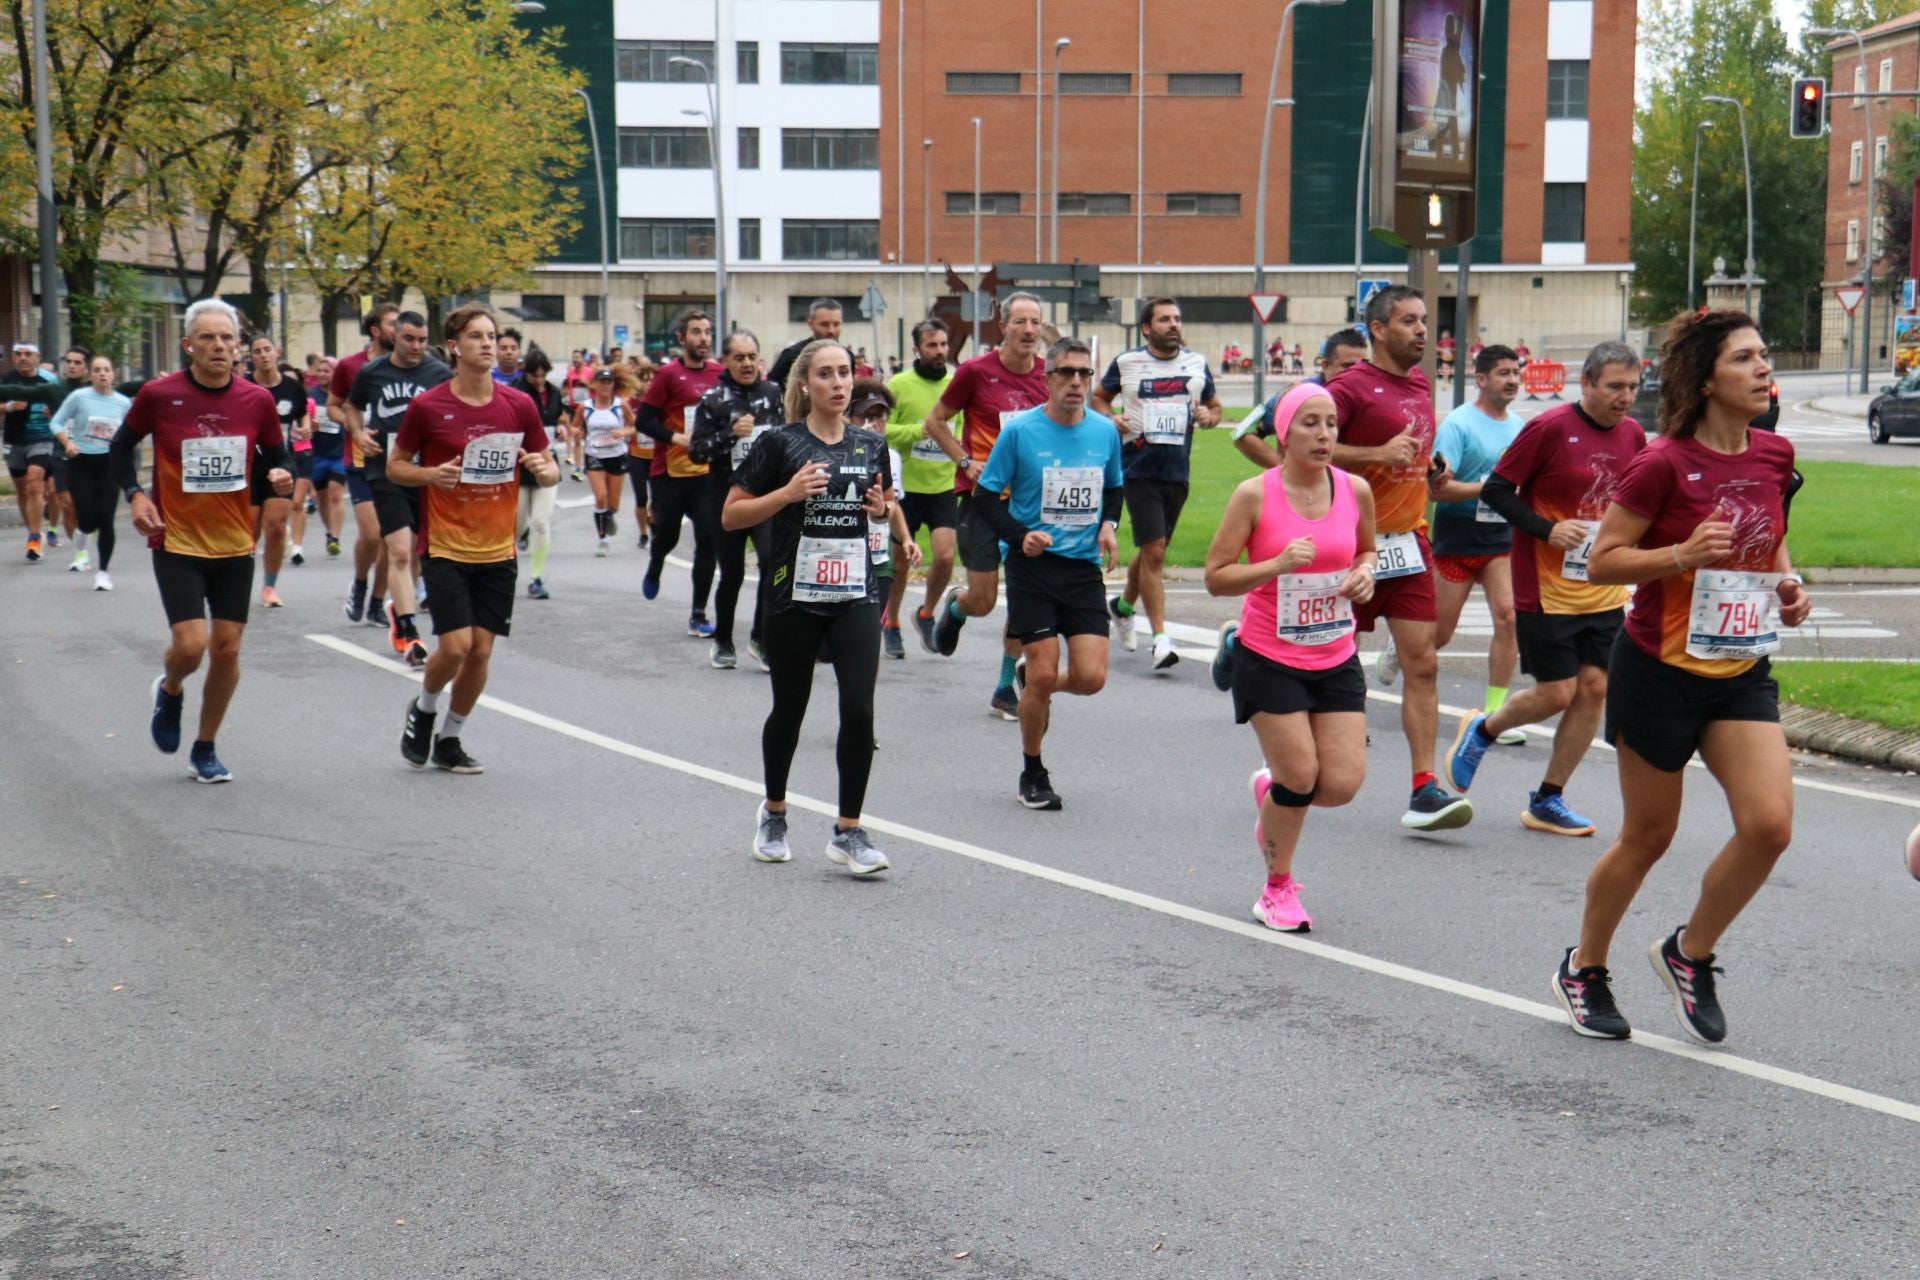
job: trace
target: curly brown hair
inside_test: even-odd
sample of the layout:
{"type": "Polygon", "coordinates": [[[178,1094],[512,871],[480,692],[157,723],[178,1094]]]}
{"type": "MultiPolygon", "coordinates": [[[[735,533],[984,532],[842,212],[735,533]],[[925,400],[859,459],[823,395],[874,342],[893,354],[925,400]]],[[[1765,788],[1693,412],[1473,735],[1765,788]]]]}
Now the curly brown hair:
{"type": "Polygon", "coordinates": [[[1658,435],[1683,440],[1694,436],[1707,408],[1706,388],[1727,338],[1741,329],[1758,329],[1757,321],[1742,311],[1727,309],[1679,313],[1670,321],[1664,332],[1661,346],[1659,374],[1661,378],[1658,435]]]}

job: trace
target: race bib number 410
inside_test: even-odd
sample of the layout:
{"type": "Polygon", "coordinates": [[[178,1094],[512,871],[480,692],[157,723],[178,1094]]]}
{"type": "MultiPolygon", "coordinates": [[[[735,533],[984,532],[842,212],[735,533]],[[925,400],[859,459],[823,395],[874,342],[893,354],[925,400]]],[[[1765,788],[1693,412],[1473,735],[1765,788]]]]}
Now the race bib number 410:
{"type": "Polygon", "coordinates": [[[211,494],[237,492],[247,487],[246,459],[248,444],[245,436],[215,436],[183,439],[181,443],[182,490],[191,494],[211,494]]]}
{"type": "Polygon", "coordinates": [[[1182,445],[1186,441],[1188,427],[1192,419],[1192,408],[1188,401],[1143,400],[1140,405],[1142,425],[1146,441],[1152,445],[1182,445]]]}
{"type": "Polygon", "coordinates": [[[520,433],[490,433],[471,440],[464,451],[460,479],[463,484],[484,485],[506,484],[515,480],[518,454],[523,438],[520,433]]]}

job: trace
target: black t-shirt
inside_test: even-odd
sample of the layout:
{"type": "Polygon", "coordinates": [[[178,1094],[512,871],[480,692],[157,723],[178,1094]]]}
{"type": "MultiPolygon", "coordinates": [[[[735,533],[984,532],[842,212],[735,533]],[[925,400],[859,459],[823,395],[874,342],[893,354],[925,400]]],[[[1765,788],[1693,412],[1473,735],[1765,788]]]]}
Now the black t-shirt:
{"type": "Polygon", "coordinates": [[[723,482],[733,469],[736,457],[743,463],[753,443],[766,434],[758,429],[782,426],[785,410],[781,389],[769,379],[745,387],[730,375],[724,375],[716,386],[708,390],[690,413],[694,423],[688,454],[695,462],[708,464],[723,482]],[[756,425],[756,436],[743,439],[733,436],[732,423],[743,415],[751,415],[756,425]]]}
{"type": "Polygon", "coordinates": [[[815,339],[810,334],[793,343],[782,351],[768,371],[768,380],[784,388],[793,364],[802,350],[815,339]]]}
{"type": "Polygon", "coordinates": [[[885,591],[870,559],[865,494],[873,484],[892,485],[888,448],[882,435],[849,426],[839,444],[827,444],[813,434],[805,423],[788,423],[761,436],[734,475],[732,484],[753,496],[764,496],[784,486],[808,463],[818,461],[828,466],[829,488],[819,496],[784,506],[769,519],[774,570],[768,606],[773,612],[796,607],[817,614],[880,601],[885,591]]]}
{"type": "MultiPolygon", "coordinates": [[[[523,371],[508,380],[507,385],[525,393],[534,403],[549,437],[551,450],[558,439],[555,429],[569,408],[564,391],[550,378],[546,381],[544,395],[536,390],[523,371]]],[[[522,488],[535,488],[539,483],[525,467],[519,470],[519,483],[522,488]]]]}
{"type": "Polygon", "coordinates": [[[294,430],[308,410],[308,394],[304,384],[298,377],[285,374],[283,370],[277,383],[261,384],[274,398],[276,411],[280,421],[286,447],[290,453],[294,442],[294,430]]]}
{"type": "Polygon", "coordinates": [[[420,393],[449,381],[453,372],[447,365],[430,355],[411,368],[395,366],[389,354],[369,361],[355,375],[348,397],[348,401],[363,412],[365,428],[380,442],[383,452],[366,455],[364,470],[369,478],[384,478],[386,473],[386,452],[390,433],[397,430],[413,398],[420,393]]]}

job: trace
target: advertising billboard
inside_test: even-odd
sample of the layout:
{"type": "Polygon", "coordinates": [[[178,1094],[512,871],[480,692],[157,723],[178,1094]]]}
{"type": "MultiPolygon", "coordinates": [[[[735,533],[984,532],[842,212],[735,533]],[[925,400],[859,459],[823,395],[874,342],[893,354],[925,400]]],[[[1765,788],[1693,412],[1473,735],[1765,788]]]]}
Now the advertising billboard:
{"type": "Polygon", "coordinates": [[[1435,249],[1456,246],[1473,237],[1477,181],[1478,83],[1481,66],[1481,0],[1376,0],[1374,31],[1371,220],[1375,236],[1399,247],[1435,249]]]}

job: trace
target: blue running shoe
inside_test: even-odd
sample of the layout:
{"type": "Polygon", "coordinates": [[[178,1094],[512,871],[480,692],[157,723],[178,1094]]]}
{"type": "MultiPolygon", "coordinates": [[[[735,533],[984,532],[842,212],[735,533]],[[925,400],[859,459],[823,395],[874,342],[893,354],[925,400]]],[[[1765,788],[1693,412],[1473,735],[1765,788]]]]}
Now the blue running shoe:
{"type": "Polygon", "coordinates": [[[1492,743],[1478,731],[1487,718],[1481,713],[1472,712],[1462,717],[1457,733],[1445,759],[1445,773],[1452,787],[1463,795],[1470,790],[1478,767],[1492,743]]]}
{"type": "Polygon", "coordinates": [[[233,780],[230,772],[216,756],[213,742],[197,742],[192,745],[190,756],[190,772],[197,782],[208,784],[223,783],[233,780]]]}
{"type": "Polygon", "coordinates": [[[652,600],[658,596],[660,588],[660,579],[650,576],[645,576],[642,582],[642,594],[645,599],[652,600]]]}
{"type": "Polygon", "coordinates": [[[1591,821],[1571,810],[1559,793],[1541,799],[1536,791],[1529,795],[1529,806],[1521,815],[1522,824],[1530,829],[1570,837],[1582,837],[1594,835],[1595,826],[1591,821]]]}
{"type": "Polygon", "coordinates": [[[1219,629],[1219,639],[1210,669],[1212,681],[1221,692],[1231,691],[1232,686],[1233,651],[1237,641],[1238,619],[1224,622],[1219,629]]]}
{"type": "Polygon", "coordinates": [[[151,730],[154,743],[159,750],[167,754],[177,753],[181,738],[181,722],[184,694],[169,694],[164,691],[164,675],[156,678],[152,685],[153,703],[151,730]]]}

